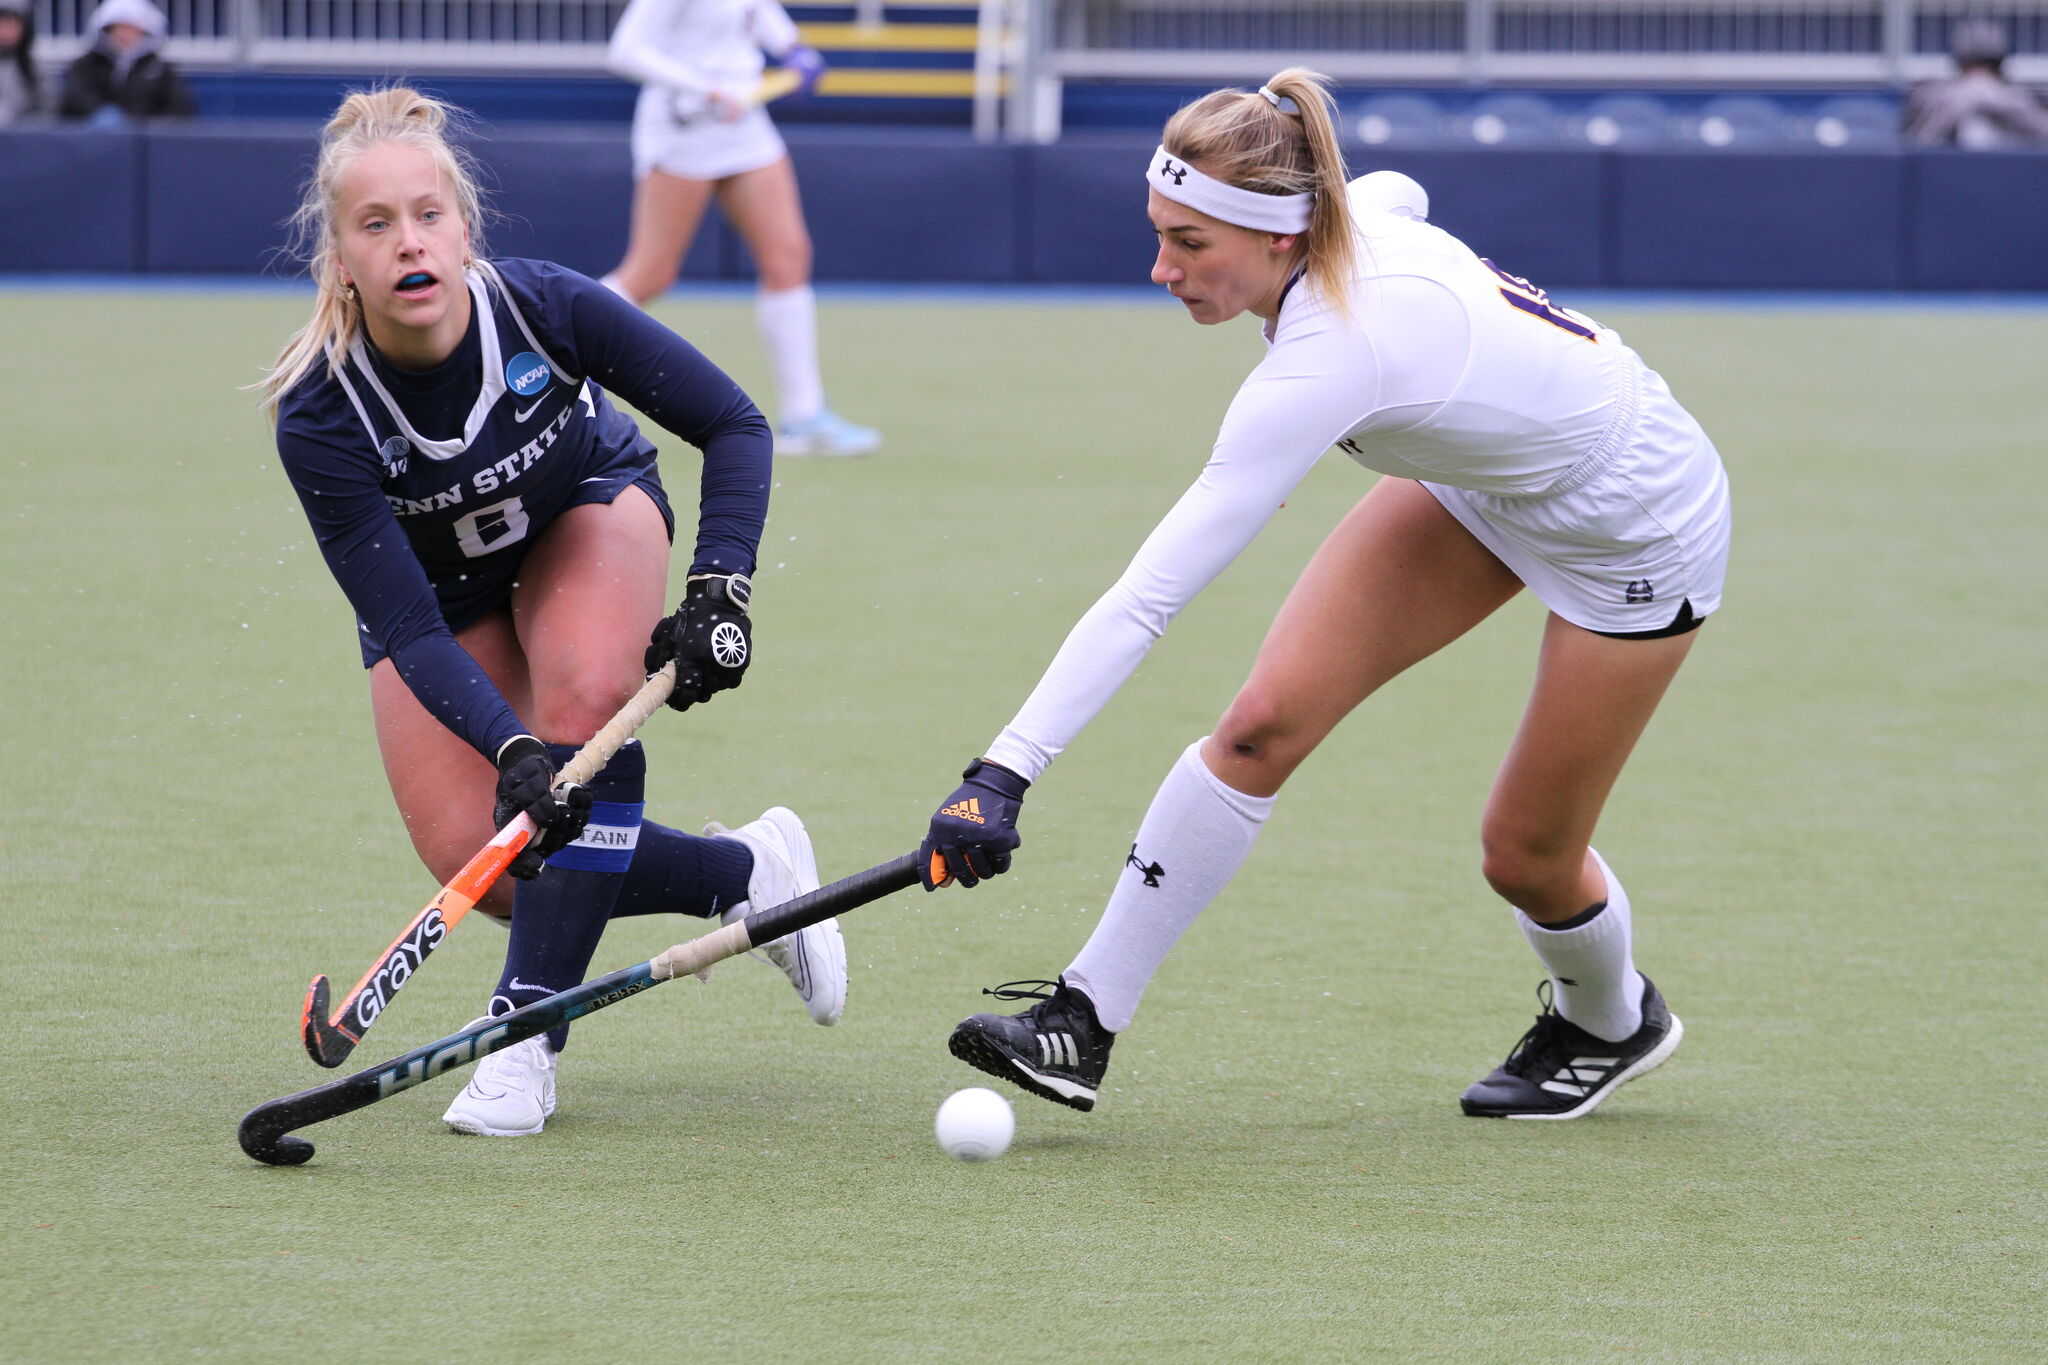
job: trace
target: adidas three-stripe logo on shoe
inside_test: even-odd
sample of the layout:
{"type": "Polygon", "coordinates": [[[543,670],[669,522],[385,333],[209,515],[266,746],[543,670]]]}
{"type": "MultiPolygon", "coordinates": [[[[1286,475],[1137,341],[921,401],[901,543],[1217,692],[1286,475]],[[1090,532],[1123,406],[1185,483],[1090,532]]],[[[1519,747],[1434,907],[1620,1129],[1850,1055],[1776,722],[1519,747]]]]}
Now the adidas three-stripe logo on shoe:
{"type": "Polygon", "coordinates": [[[1048,1034],[1041,1033],[1037,1036],[1041,1054],[1041,1062],[1046,1068],[1059,1067],[1073,1069],[1079,1066],[1079,1052],[1072,1035],[1068,1033],[1048,1034]]]}
{"type": "Polygon", "coordinates": [[[1664,1063],[1683,1037],[1683,1024],[1671,1014],[1656,987],[1646,976],[1643,980],[1642,1023],[1637,1032],[1621,1042],[1609,1042],[1584,1031],[1555,1012],[1547,996],[1548,981],[1538,990],[1544,1011],[1499,1068],[1463,1092],[1460,1107],[1470,1116],[1566,1121],[1588,1114],[1619,1087],[1664,1063]]]}
{"type": "Polygon", "coordinates": [[[1619,1057],[1575,1057],[1551,1078],[1540,1083],[1542,1089],[1577,1098],[1582,1098],[1600,1085],[1619,1063],[1619,1057]]]}
{"type": "Polygon", "coordinates": [[[948,1043],[953,1054],[976,1068],[1009,1081],[1040,1097],[1084,1111],[1093,1109],[1115,1035],[1101,1027],[1088,998],[1060,982],[1022,980],[983,993],[1002,999],[1034,999],[1039,1002],[1018,1016],[978,1014],[957,1025],[948,1043]]]}

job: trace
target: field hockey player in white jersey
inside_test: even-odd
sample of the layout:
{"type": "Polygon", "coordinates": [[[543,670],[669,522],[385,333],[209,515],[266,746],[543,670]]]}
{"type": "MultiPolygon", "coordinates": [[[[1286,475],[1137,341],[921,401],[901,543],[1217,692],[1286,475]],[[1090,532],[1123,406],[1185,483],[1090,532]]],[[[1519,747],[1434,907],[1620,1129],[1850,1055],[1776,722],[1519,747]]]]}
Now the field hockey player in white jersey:
{"type": "Polygon", "coordinates": [[[881,434],[840,417],[826,403],[818,353],[816,307],[811,282],[812,250],[791,158],[763,105],[775,92],[763,83],[764,52],[777,58],[798,92],[812,92],[826,69],[821,55],[801,42],[797,28],[776,0],[631,0],[611,35],[606,63],[616,74],[641,83],[631,137],[635,184],[628,251],[603,283],[634,303],[643,303],[669,289],[712,199],[748,246],[758,271],[757,320],[778,385],[782,419],[775,432],[776,453],[787,456],[859,456],[880,449],[881,434]]]}
{"type": "MultiPolygon", "coordinates": [[[[309,232],[316,307],[262,385],[281,458],[326,563],[355,610],[379,748],[399,810],[421,861],[443,883],[522,811],[541,828],[510,870],[477,907],[510,926],[506,963],[486,1011],[495,1016],[580,983],[609,919],[657,912],[731,918],[817,888],[817,868],[802,822],[781,806],[739,829],[701,838],[643,819],[645,751],[628,741],[584,787],[556,783],[559,769],[670,659],[678,665],[670,705],[681,710],[740,684],[749,663],[751,575],[771,484],[769,430],[751,399],[692,345],[588,278],[546,262],[484,257],[479,196],[470,167],[447,139],[448,106],[407,88],[351,93],[328,124],[297,221],[309,232]],[[613,391],[704,455],[695,545],[682,604],[662,619],[674,522],[650,440],[608,399],[613,391]]],[[[556,1105],[556,1060],[566,1029],[490,1054],[444,1117],[458,1131],[495,1137],[538,1133],[556,1105]]],[[[844,945],[830,920],[767,947],[820,1024],[838,1019],[847,989],[844,945]]]]}
{"type": "Polygon", "coordinates": [[[1084,1110],[1094,1106],[1112,1047],[1175,941],[1239,870],[1287,777],[1353,708],[1402,671],[1456,640],[1526,587],[1547,607],[1533,693],[1484,810],[1483,870],[1547,972],[1543,1011],[1501,1066],[1463,1092],[1466,1114],[1529,1119],[1575,1119],[1672,1054],[1683,1030],[1632,958],[1630,898],[1591,840],[1610,788],[1721,593],[1731,520],[1726,477],[1708,436],[1621,338],[1427,224],[1427,197],[1408,178],[1382,171],[1347,187],[1322,77],[1291,68],[1257,91],[1212,92],[1174,116],[1145,174],[1159,249],[1152,275],[1203,325],[1257,315],[1270,348],[1231,403],[1207,465],[1113,586],[1078,623],[1021,710],[932,818],[925,851],[966,886],[1009,868],[1023,795],[1118,689],[1177,613],[1238,555],[1332,444],[1382,476],[1316,552],[1275,618],[1247,681],[1210,734],[1187,747],[1155,796],[1096,931],[1058,980],[999,994],[1039,1000],[1022,1015],[974,1015],[951,1035],[956,1056],[1041,1096],[1084,1110]]]}

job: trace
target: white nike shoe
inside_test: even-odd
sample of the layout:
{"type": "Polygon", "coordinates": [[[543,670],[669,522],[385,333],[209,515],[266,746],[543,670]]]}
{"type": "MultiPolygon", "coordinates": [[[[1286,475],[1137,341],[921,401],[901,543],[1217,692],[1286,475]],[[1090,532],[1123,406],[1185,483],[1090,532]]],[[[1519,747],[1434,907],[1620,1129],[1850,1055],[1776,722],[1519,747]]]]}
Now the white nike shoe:
{"type": "Polygon", "coordinates": [[[478,1063],[473,1077],[443,1115],[443,1121],[455,1132],[481,1136],[504,1137],[539,1134],[556,1108],[556,1074],[558,1057],[545,1033],[491,1054],[478,1063]]]}
{"type": "MultiPolygon", "coordinates": [[[[705,834],[739,840],[752,851],[754,862],[748,885],[749,898],[724,910],[721,921],[729,924],[756,909],[768,909],[818,888],[820,882],[811,843],[802,821],[789,809],[775,806],[755,821],[731,831],[716,823],[706,826],[705,834]]],[[[837,1022],[844,1010],[848,978],[844,940],[835,919],[828,919],[759,947],[764,956],[787,975],[815,1022],[828,1026],[837,1022]]]]}

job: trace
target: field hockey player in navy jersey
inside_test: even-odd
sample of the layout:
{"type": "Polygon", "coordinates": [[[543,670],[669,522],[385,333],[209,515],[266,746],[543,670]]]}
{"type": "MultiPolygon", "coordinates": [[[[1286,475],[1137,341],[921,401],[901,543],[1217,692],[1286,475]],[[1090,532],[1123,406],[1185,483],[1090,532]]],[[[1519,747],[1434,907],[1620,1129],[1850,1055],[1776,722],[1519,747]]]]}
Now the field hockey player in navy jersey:
{"type": "MultiPolygon", "coordinates": [[[[329,122],[298,216],[318,297],[311,320],[290,340],[261,388],[283,462],[326,562],[356,611],[383,766],[417,854],[444,882],[506,823],[524,811],[541,832],[479,908],[510,925],[510,945],[488,1012],[496,1015],[581,982],[610,918],[670,912],[729,919],[817,887],[817,868],[802,822],[780,806],[741,828],[694,837],[642,818],[646,756],[629,741],[585,788],[557,783],[556,771],[668,660],[678,664],[671,706],[683,710],[741,682],[751,648],[729,649],[734,624],[748,641],[750,581],[770,490],[771,432],[749,396],[693,347],[592,280],[544,261],[484,259],[479,196],[466,157],[447,138],[450,108],[405,87],[349,94],[329,122]],[[698,530],[683,601],[662,617],[674,523],[650,441],[606,398],[615,392],[703,455],[698,530]]],[[[538,1133],[553,1110],[562,1030],[488,1056],[443,1117],[457,1131],[497,1137],[538,1133]]],[[[846,999],[845,951],[836,923],[829,921],[767,947],[819,1024],[835,1023],[846,999]]]]}

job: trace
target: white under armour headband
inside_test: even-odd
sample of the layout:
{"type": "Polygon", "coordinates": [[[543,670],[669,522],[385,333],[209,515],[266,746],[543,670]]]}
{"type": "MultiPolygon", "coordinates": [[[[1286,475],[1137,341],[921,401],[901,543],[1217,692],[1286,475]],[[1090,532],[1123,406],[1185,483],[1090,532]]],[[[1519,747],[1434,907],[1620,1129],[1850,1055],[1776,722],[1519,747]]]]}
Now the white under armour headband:
{"type": "Polygon", "coordinates": [[[1210,177],[1187,162],[1173,156],[1161,144],[1152,159],[1149,183],[1164,197],[1236,226],[1276,233],[1299,233],[1308,230],[1315,197],[1312,193],[1273,195],[1236,187],[1210,177]]]}

